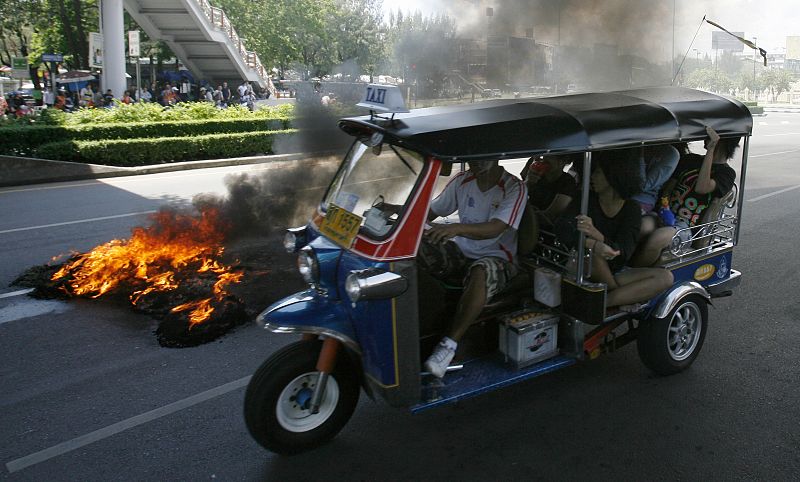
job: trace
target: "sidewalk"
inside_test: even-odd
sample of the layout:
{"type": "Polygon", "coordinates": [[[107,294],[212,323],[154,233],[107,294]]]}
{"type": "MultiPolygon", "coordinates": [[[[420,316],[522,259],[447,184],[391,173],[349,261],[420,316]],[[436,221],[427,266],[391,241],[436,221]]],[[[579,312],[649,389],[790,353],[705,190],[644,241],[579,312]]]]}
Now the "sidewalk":
{"type": "Polygon", "coordinates": [[[225,159],[181,162],[135,167],[120,167],[7,156],[0,156],[0,187],[92,179],[148,174],[215,167],[264,163],[269,162],[294,160],[325,155],[331,153],[294,153],[290,154],[245,157],[225,159]]]}
{"type": "Polygon", "coordinates": [[[765,112],[771,112],[796,113],[800,113],[800,104],[764,104],[763,107],[765,112]]]}

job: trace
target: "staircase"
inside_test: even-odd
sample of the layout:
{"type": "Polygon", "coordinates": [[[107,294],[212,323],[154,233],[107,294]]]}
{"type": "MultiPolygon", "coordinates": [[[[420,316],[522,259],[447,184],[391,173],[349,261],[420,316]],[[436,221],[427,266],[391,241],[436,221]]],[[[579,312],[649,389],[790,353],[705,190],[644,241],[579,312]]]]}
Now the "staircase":
{"type": "Polygon", "coordinates": [[[223,10],[213,6],[206,0],[124,0],[125,9],[151,39],[163,40],[198,80],[206,80],[215,85],[225,81],[231,82],[234,86],[243,80],[252,82],[274,93],[275,89],[270,80],[269,73],[264,67],[256,53],[246,49],[243,39],[238,34],[223,10]]]}

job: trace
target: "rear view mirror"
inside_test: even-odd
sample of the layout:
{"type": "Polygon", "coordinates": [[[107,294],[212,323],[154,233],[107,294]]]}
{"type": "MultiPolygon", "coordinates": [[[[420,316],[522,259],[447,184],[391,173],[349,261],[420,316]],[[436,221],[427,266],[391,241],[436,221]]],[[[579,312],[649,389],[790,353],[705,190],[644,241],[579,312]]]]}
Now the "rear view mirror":
{"type": "Polygon", "coordinates": [[[442,166],[439,175],[442,176],[450,176],[452,171],[452,167],[453,163],[448,163],[444,162],[446,163],[442,163],[442,166]]]}

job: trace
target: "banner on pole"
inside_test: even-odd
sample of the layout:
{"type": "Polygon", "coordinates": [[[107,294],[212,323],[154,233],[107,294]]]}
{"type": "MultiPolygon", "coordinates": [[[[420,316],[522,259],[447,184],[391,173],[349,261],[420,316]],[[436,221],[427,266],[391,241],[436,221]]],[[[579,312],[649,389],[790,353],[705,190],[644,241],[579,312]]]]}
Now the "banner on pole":
{"type": "Polygon", "coordinates": [[[90,32],[89,34],[90,66],[96,68],[103,68],[103,35],[96,32],[90,32]]]}
{"type": "Polygon", "coordinates": [[[12,69],[13,69],[11,73],[13,78],[29,78],[30,74],[28,67],[28,61],[27,57],[12,57],[12,69]]]}
{"type": "Polygon", "coordinates": [[[140,36],[138,30],[133,30],[128,32],[128,38],[129,56],[134,57],[140,57],[140,36]]]}

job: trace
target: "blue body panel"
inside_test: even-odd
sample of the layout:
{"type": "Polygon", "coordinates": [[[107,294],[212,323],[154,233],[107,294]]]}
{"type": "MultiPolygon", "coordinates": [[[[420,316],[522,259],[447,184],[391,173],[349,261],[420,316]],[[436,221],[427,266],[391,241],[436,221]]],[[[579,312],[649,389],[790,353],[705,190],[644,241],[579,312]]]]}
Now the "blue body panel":
{"type": "Polygon", "coordinates": [[[429,376],[426,384],[422,385],[426,400],[410,408],[415,413],[442,405],[451,403],[510,385],[531,378],[535,377],[575,364],[575,359],[563,356],[557,356],[543,361],[526,368],[516,369],[504,363],[502,354],[495,353],[466,362],[463,369],[449,373],[441,380],[429,376]]]}
{"type": "Polygon", "coordinates": [[[686,281],[695,281],[704,286],[720,283],[730,277],[732,262],[732,251],[726,251],[690,263],[672,270],[674,278],[676,284],[686,281]],[[698,272],[698,269],[702,267],[706,268],[698,272]]]}
{"type": "Polygon", "coordinates": [[[294,329],[299,332],[312,332],[314,327],[325,331],[339,333],[348,340],[355,341],[356,337],[348,315],[341,301],[333,301],[318,294],[314,289],[310,289],[283,299],[270,306],[268,310],[275,310],[266,315],[266,321],[273,327],[294,329]],[[281,307],[281,303],[286,305],[281,307]]]}
{"type": "MultiPolygon", "coordinates": [[[[397,358],[395,338],[395,312],[392,299],[363,301],[354,304],[347,303],[345,308],[352,321],[353,327],[362,350],[362,362],[365,373],[384,387],[389,387],[397,384],[397,358]]],[[[389,263],[370,261],[349,252],[344,252],[338,267],[338,276],[342,291],[344,292],[344,281],[351,271],[369,268],[377,268],[390,271],[389,263]]]]}

